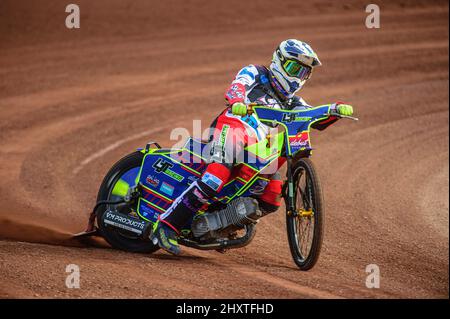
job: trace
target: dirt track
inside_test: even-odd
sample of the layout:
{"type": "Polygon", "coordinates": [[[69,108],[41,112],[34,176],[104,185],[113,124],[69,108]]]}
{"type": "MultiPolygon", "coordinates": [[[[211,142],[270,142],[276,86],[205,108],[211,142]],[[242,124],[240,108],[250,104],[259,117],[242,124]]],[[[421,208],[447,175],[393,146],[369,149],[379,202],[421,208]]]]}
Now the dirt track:
{"type": "Polygon", "coordinates": [[[0,5],[0,239],[0,297],[262,297],[266,298],[341,297],[448,297],[449,182],[448,1],[381,1],[381,30],[365,29],[365,1],[354,1],[351,5],[329,4],[319,1],[290,1],[275,15],[270,1],[256,1],[246,5],[241,2],[185,1],[77,1],[81,9],[81,30],[69,30],[64,27],[64,4],[59,1],[39,1],[39,6],[25,1],[1,0],[0,5]],[[223,92],[239,68],[250,63],[268,63],[274,47],[289,36],[306,40],[316,49],[324,65],[303,90],[303,96],[311,105],[343,100],[355,105],[360,123],[342,121],[329,129],[313,135],[315,150],[313,159],[321,175],[326,201],[326,234],[320,261],[312,271],[304,273],[297,270],[290,257],[282,211],[261,221],[255,240],[250,246],[223,254],[185,249],[182,257],[176,258],[159,252],[153,255],[136,255],[113,250],[101,241],[92,241],[89,246],[71,240],[69,235],[83,229],[103,175],[116,160],[152,139],[170,147],[174,142],[168,138],[172,127],[185,127],[192,131],[191,119],[201,119],[205,128],[223,107],[223,92]],[[65,284],[65,266],[71,263],[81,266],[81,289],[66,289],[65,284]],[[367,289],[365,267],[369,264],[378,264],[381,272],[381,289],[367,289]]]}

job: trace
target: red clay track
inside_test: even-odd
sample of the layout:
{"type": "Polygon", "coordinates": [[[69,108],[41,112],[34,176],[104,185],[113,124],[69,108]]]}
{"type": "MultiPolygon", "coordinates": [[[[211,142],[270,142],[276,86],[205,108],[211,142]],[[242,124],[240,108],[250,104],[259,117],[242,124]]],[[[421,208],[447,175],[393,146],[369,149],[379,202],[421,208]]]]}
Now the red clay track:
{"type": "Polygon", "coordinates": [[[381,3],[381,29],[365,29],[365,1],[355,1],[348,5],[318,1],[289,1],[275,12],[270,1],[255,1],[250,5],[236,0],[224,2],[202,1],[77,1],[81,9],[81,30],[67,30],[64,25],[66,14],[61,1],[39,1],[39,5],[24,1],[2,0],[0,4],[0,202],[0,274],[0,297],[259,297],[276,298],[329,297],[448,297],[449,182],[448,9],[448,1],[386,1],[381,3]],[[200,118],[205,128],[223,107],[223,91],[239,68],[250,63],[268,63],[273,49],[282,40],[290,37],[306,40],[317,50],[324,65],[303,90],[303,97],[314,105],[343,99],[355,105],[360,123],[342,121],[329,129],[312,135],[316,150],[313,157],[322,179],[327,209],[324,246],[318,265],[310,272],[299,272],[291,259],[287,242],[283,210],[262,220],[254,242],[245,248],[223,254],[185,249],[182,257],[176,259],[161,252],[151,255],[138,255],[112,250],[99,239],[88,244],[70,240],[70,234],[83,230],[103,175],[116,160],[152,139],[170,147],[170,127],[185,127],[192,131],[191,120],[200,118]],[[65,284],[65,266],[71,263],[81,266],[81,289],[66,289],[65,284]],[[381,272],[381,289],[367,289],[365,267],[369,264],[378,264],[381,272]]]}

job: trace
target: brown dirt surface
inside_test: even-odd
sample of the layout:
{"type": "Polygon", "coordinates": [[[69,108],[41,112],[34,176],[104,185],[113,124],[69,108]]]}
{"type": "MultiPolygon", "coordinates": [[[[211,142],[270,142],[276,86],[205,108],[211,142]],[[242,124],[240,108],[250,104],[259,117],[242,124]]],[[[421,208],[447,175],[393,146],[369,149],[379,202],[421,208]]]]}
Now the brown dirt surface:
{"type": "Polygon", "coordinates": [[[76,297],[175,298],[448,298],[449,234],[449,100],[448,1],[378,1],[381,9],[381,29],[365,28],[365,1],[340,2],[287,0],[283,5],[274,7],[271,1],[220,1],[200,0],[182,1],[80,0],[81,29],[65,29],[65,3],[57,0],[26,1],[2,0],[0,4],[0,213],[0,298],[76,297]],[[169,137],[172,127],[185,127],[190,130],[193,119],[202,120],[205,128],[224,106],[222,94],[235,74],[242,66],[252,63],[268,64],[276,44],[287,38],[297,38],[310,42],[324,63],[302,91],[302,96],[313,105],[342,100],[354,105],[360,122],[341,121],[324,132],[313,132],[314,160],[322,181],[327,211],[324,244],[319,263],[309,272],[300,272],[291,259],[286,234],[284,210],[260,220],[256,237],[249,246],[222,254],[185,248],[182,257],[172,257],[160,251],[152,255],[126,253],[111,249],[103,240],[75,241],[70,236],[84,228],[102,178],[115,161],[152,139],[168,147],[174,143],[169,137]],[[81,289],[68,289],[65,285],[67,264],[78,264],[81,271],[81,289]],[[368,289],[365,285],[367,264],[378,264],[381,274],[380,289],[368,289]]]}

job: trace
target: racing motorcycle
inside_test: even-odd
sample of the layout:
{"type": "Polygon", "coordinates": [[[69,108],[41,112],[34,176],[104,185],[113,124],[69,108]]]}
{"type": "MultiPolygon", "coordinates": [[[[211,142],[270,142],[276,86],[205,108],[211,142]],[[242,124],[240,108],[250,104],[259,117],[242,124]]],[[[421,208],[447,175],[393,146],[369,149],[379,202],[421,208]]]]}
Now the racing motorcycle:
{"type": "MultiPolygon", "coordinates": [[[[277,126],[283,129],[257,144],[247,146],[244,151],[245,162],[235,164],[234,170],[238,172],[224,187],[207,209],[196,214],[190,224],[180,231],[179,244],[201,250],[216,250],[222,252],[226,250],[243,247],[249,244],[255,236],[256,226],[262,214],[255,198],[254,186],[268,181],[264,174],[274,167],[281,156],[286,159],[287,171],[282,193],[285,202],[288,242],[294,262],[302,270],[309,270],[315,265],[319,257],[323,237],[324,217],[324,204],[320,181],[310,157],[312,153],[310,138],[310,129],[313,124],[333,116],[357,120],[357,118],[339,115],[327,105],[301,110],[282,110],[260,105],[249,105],[248,114],[273,127],[277,126]]],[[[90,216],[87,230],[76,237],[98,235],[104,238],[112,247],[130,252],[152,253],[158,250],[159,246],[150,240],[152,229],[160,214],[164,213],[172,203],[188,186],[199,178],[207,166],[205,156],[208,152],[209,143],[189,137],[183,147],[176,149],[165,149],[155,142],[148,143],[145,148],[136,151],[122,158],[112,167],[104,178],[98,193],[97,202],[90,216]]]]}

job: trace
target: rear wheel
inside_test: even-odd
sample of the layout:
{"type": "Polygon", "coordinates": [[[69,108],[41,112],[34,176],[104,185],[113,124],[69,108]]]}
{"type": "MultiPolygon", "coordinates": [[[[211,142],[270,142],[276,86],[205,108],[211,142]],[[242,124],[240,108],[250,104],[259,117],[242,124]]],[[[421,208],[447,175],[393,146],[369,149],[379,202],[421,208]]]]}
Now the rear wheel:
{"type": "MultiPolygon", "coordinates": [[[[142,162],[144,154],[140,152],[134,152],[118,161],[110,170],[105,177],[100,187],[97,199],[97,202],[102,200],[117,201],[123,198],[127,193],[128,189],[136,184],[139,172],[142,162]]],[[[154,245],[150,240],[146,241],[142,239],[130,232],[106,225],[102,221],[103,214],[109,211],[118,212],[127,215],[136,211],[136,207],[130,207],[130,205],[124,203],[116,205],[102,205],[97,211],[97,223],[101,234],[109,244],[115,248],[131,252],[144,253],[151,253],[159,249],[159,245],[154,245]]]]}
{"type": "Polygon", "coordinates": [[[287,229],[290,248],[294,261],[301,270],[308,270],[312,268],[318,260],[322,243],[324,214],[322,192],[319,179],[312,162],[307,157],[299,160],[293,168],[294,191],[295,213],[287,213],[287,229]]]}

